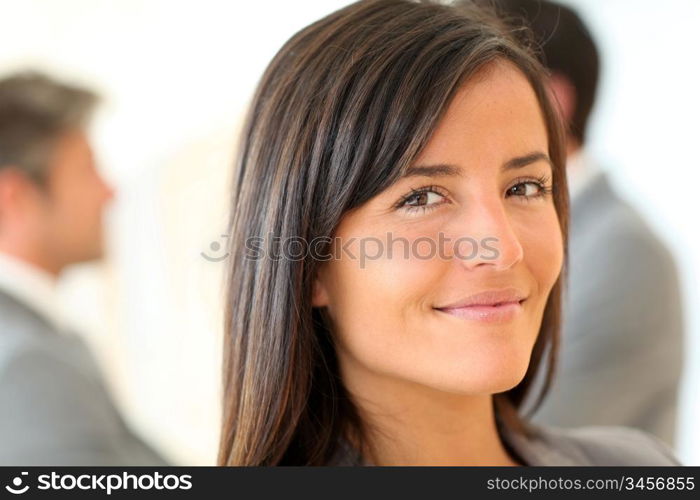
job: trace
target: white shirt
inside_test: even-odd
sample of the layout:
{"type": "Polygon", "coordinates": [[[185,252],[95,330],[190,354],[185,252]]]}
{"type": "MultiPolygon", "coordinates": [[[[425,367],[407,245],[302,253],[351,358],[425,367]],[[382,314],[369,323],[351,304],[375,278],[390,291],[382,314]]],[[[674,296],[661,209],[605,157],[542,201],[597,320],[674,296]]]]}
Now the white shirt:
{"type": "Polygon", "coordinates": [[[54,276],[34,265],[0,251],[0,290],[16,299],[39,314],[53,325],[57,330],[63,330],[66,326],[64,319],[60,311],[56,284],[57,280],[54,276]]]}
{"type": "Polygon", "coordinates": [[[591,157],[581,148],[567,157],[567,176],[570,199],[573,200],[602,173],[597,164],[591,157]]]}

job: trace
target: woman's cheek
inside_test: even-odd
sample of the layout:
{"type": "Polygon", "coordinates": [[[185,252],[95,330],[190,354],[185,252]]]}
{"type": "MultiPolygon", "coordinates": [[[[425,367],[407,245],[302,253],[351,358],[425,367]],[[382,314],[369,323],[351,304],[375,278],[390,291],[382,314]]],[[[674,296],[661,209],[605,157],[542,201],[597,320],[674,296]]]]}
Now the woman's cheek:
{"type": "Polygon", "coordinates": [[[561,271],[563,260],[563,239],[558,219],[552,206],[552,210],[544,213],[535,221],[523,226],[520,237],[523,248],[524,259],[527,266],[532,272],[542,292],[549,293],[561,271]]]}
{"type": "MultiPolygon", "coordinates": [[[[449,262],[439,257],[437,246],[428,241],[438,236],[426,236],[425,232],[404,232],[388,234],[375,232],[368,236],[365,231],[364,236],[346,234],[343,238],[355,238],[342,259],[331,263],[334,269],[330,280],[334,289],[332,300],[339,329],[347,335],[361,336],[365,333],[382,332],[383,341],[376,337],[363,340],[378,349],[382,343],[393,344],[399,339],[387,337],[407,331],[409,318],[415,318],[415,313],[422,311],[443,274],[442,269],[449,262]]],[[[354,336],[354,343],[361,340],[354,336]]]]}
{"type": "Polygon", "coordinates": [[[396,312],[403,308],[411,306],[427,294],[430,289],[430,284],[440,276],[441,263],[445,262],[441,257],[436,237],[423,235],[417,236],[401,234],[373,236],[370,241],[359,241],[356,247],[356,257],[354,261],[345,263],[349,268],[346,273],[345,283],[353,283],[353,289],[356,285],[366,300],[371,302],[375,307],[380,304],[396,312]]]}

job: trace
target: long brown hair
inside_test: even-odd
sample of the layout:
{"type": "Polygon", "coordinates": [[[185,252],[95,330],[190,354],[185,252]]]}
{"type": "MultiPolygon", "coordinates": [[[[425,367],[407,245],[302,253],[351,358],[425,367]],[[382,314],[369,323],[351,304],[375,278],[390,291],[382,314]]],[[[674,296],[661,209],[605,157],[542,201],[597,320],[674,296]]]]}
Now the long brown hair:
{"type": "MultiPolygon", "coordinates": [[[[331,14],[298,32],[282,47],[267,68],[256,91],[238,151],[232,197],[228,291],[225,329],[223,425],[218,461],[219,465],[318,465],[327,463],[345,433],[363,437],[362,423],[339,375],[331,328],[321,309],[311,307],[312,283],[321,262],[316,259],[250,258],[250,241],[264,242],[260,248],[268,255],[275,254],[274,239],[297,238],[307,242],[331,236],[345,213],[367,201],[395,182],[423,149],[457,89],[484,65],[499,58],[510,61],[528,78],[539,100],[549,135],[549,153],[553,163],[554,201],[566,242],[568,207],[562,129],[545,88],[543,71],[519,32],[512,31],[486,11],[473,5],[447,6],[432,1],[370,0],[354,3],[331,14]]],[[[528,431],[517,411],[532,385],[534,375],[542,363],[549,363],[549,378],[556,353],[560,314],[561,275],[548,299],[539,335],[524,379],[511,390],[493,396],[499,422],[521,432],[528,431]]]]}

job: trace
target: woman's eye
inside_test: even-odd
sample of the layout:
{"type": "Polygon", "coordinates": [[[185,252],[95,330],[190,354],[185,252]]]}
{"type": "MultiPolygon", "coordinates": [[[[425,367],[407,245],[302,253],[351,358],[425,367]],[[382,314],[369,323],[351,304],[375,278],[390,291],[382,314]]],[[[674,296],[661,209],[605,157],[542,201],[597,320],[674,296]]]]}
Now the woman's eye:
{"type": "Polygon", "coordinates": [[[404,205],[411,206],[420,206],[431,205],[437,202],[439,202],[442,197],[443,196],[439,194],[434,192],[426,191],[425,192],[415,193],[409,196],[405,201],[404,205]]]}
{"type": "Polygon", "coordinates": [[[548,192],[543,183],[535,181],[524,181],[526,182],[521,182],[509,188],[506,194],[509,196],[517,196],[525,198],[534,198],[545,195],[548,192]]]}
{"type": "Polygon", "coordinates": [[[402,208],[408,211],[423,210],[427,210],[433,208],[438,205],[444,203],[446,196],[438,192],[433,188],[423,188],[414,191],[405,197],[398,203],[397,208],[402,208]]]}

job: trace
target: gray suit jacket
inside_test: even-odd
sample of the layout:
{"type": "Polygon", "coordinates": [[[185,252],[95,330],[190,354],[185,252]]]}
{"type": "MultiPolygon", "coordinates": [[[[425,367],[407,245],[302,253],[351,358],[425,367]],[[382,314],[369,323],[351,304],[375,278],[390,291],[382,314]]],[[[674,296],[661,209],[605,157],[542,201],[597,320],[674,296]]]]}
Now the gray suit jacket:
{"type": "MultiPolygon", "coordinates": [[[[505,444],[514,451],[527,466],[677,466],[682,465],[675,457],[666,444],[654,436],[632,428],[605,426],[592,426],[572,429],[538,426],[531,437],[504,430],[500,434],[505,444]]],[[[341,439],[339,447],[327,466],[366,466],[373,465],[345,440],[341,439]]]]}
{"type": "Polygon", "coordinates": [[[619,425],[636,427],[657,435],[669,444],[674,444],[678,387],[682,370],[683,323],[678,275],[671,255],[634,209],[615,194],[606,176],[602,173],[574,199],[570,230],[569,281],[565,303],[563,334],[554,386],[533,419],[536,423],[566,427],[590,425],[619,425]]]}
{"type": "Polygon", "coordinates": [[[46,320],[20,302],[0,291],[0,465],[70,465],[115,466],[146,465],[153,466],[168,465],[162,458],[130,431],[115,407],[103,383],[99,370],[85,344],[77,337],[57,332],[46,320]]]}

